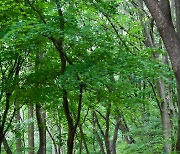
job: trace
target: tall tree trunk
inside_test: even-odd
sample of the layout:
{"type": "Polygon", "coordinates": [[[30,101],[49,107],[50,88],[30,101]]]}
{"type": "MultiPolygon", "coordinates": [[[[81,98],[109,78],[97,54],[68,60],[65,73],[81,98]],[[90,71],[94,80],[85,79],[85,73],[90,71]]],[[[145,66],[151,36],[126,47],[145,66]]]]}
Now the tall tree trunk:
{"type": "Polygon", "coordinates": [[[165,90],[165,85],[163,81],[163,80],[160,79],[159,82],[159,88],[160,96],[163,101],[161,103],[162,113],[162,117],[161,115],[162,119],[163,130],[164,134],[163,132],[165,142],[164,145],[164,151],[167,153],[171,153],[172,146],[171,139],[171,126],[170,119],[168,111],[168,101],[166,97],[165,90]]]}
{"type": "MultiPolygon", "coordinates": [[[[53,150],[52,151],[53,154],[58,154],[57,145],[56,145],[56,141],[55,138],[53,136],[52,132],[50,131],[50,129],[48,128],[48,126],[46,126],[46,129],[52,141],[52,148],[53,150]]],[[[47,125],[47,124],[46,124],[47,125]]],[[[60,152],[59,153],[60,153],[60,152]]]]}
{"type": "MultiPolygon", "coordinates": [[[[179,151],[180,151],[180,87],[179,84],[177,88],[178,98],[178,124],[177,137],[176,150],[179,151]]],[[[180,2],[179,0],[175,0],[175,5],[176,19],[176,28],[179,40],[180,38],[180,2]]]]}
{"type": "Polygon", "coordinates": [[[104,135],[105,140],[106,150],[107,154],[111,154],[110,146],[109,135],[109,121],[110,115],[111,105],[109,102],[106,114],[106,124],[105,137],[104,135]]]}
{"type": "Polygon", "coordinates": [[[83,126],[79,126],[81,137],[83,141],[86,152],[86,154],[90,154],[88,148],[85,137],[84,138],[84,133],[82,127],[83,126]]]}
{"type": "Polygon", "coordinates": [[[36,113],[37,121],[39,132],[39,148],[37,154],[46,154],[46,132],[45,123],[45,119],[41,110],[41,109],[40,105],[36,104],[36,113]]]}
{"type": "MultiPolygon", "coordinates": [[[[167,83],[167,87],[165,84],[163,80],[161,79],[159,79],[158,82],[158,88],[160,99],[161,99],[160,104],[161,116],[163,129],[164,143],[164,151],[167,153],[171,153],[172,149],[172,135],[171,137],[172,133],[172,126],[173,128],[170,115],[170,108],[171,102],[170,97],[171,97],[169,89],[169,85],[167,83]],[[167,88],[167,93],[166,91],[167,88]]],[[[167,57],[163,56],[162,55],[162,60],[161,60],[163,64],[168,64],[168,60],[167,57]]]]}
{"type": "Polygon", "coordinates": [[[83,143],[82,138],[82,137],[80,137],[79,146],[79,154],[82,154],[83,144],[81,143],[83,143]]]}
{"type": "Polygon", "coordinates": [[[171,13],[172,17],[172,22],[175,23],[175,0],[170,0],[171,13]]]}
{"type": "MultiPolygon", "coordinates": [[[[3,142],[1,138],[0,140],[0,152],[1,154],[2,144],[3,142]]],[[[1,136],[0,135],[0,137],[1,137],[1,136]]]]}
{"type": "MultiPolygon", "coordinates": [[[[28,149],[28,154],[34,154],[34,122],[31,122],[28,126],[28,145],[29,151],[28,149]]],[[[33,117],[34,119],[34,106],[33,105],[29,107],[28,110],[28,119],[33,119],[34,121],[33,117]]]]}
{"type": "Polygon", "coordinates": [[[61,140],[62,132],[61,124],[60,123],[57,127],[58,134],[60,138],[59,139],[59,143],[57,148],[58,154],[62,154],[61,153],[63,154],[63,146],[61,142],[62,138],[61,140]]]}
{"type": "Polygon", "coordinates": [[[175,5],[176,19],[176,28],[178,35],[179,39],[180,37],[180,1],[179,0],[175,0],[175,5]]]}
{"type": "Polygon", "coordinates": [[[0,125],[0,154],[1,152],[2,145],[3,143],[4,137],[3,132],[4,134],[4,127],[3,129],[2,125],[0,125]]]}
{"type": "Polygon", "coordinates": [[[7,116],[9,111],[10,105],[10,99],[11,93],[7,92],[6,93],[6,100],[5,109],[3,113],[3,115],[0,120],[1,120],[0,123],[0,154],[1,152],[2,144],[5,137],[5,133],[6,133],[4,129],[5,129],[6,119],[7,121],[7,116]]]}
{"type": "Polygon", "coordinates": [[[116,154],[116,144],[118,135],[118,131],[120,126],[120,117],[117,117],[116,119],[116,123],[114,131],[114,134],[112,142],[111,147],[112,154],[116,154]]]}
{"type": "Polygon", "coordinates": [[[129,144],[135,143],[135,140],[130,136],[126,134],[129,132],[129,129],[123,116],[119,114],[121,116],[120,120],[119,129],[123,132],[121,133],[125,134],[125,138],[124,136],[126,142],[129,144]]]}
{"type": "Polygon", "coordinates": [[[4,148],[7,154],[12,154],[12,152],[6,139],[5,137],[3,141],[4,148]]]}
{"type": "Polygon", "coordinates": [[[180,88],[179,85],[177,89],[178,97],[178,123],[177,136],[176,149],[179,153],[180,149],[180,88]]]}
{"type": "MultiPolygon", "coordinates": [[[[21,119],[20,110],[18,110],[16,113],[15,117],[17,125],[16,128],[16,150],[17,154],[21,154],[22,152],[23,143],[22,142],[22,136],[20,128],[20,123],[21,119]]],[[[15,103],[15,108],[19,109],[18,108],[19,108],[19,103],[17,100],[15,103]]]]}
{"type": "Polygon", "coordinates": [[[93,129],[93,133],[99,145],[101,153],[104,154],[105,154],[104,146],[102,141],[97,131],[96,132],[95,124],[96,126],[95,113],[93,110],[92,117],[92,121],[93,129]]]}

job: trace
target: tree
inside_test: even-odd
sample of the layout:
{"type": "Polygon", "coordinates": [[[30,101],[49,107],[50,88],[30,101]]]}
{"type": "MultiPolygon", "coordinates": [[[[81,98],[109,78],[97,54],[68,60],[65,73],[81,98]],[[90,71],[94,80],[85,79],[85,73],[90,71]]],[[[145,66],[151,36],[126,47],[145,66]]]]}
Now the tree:
{"type": "MultiPolygon", "coordinates": [[[[180,86],[180,51],[180,41],[174,27],[171,16],[171,12],[169,2],[168,0],[162,0],[159,2],[152,0],[151,2],[147,0],[144,0],[147,6],[156,22],[158,30],[163,41],[165,45],[170,58],[174,73],[176,77],[178,86],[180,86]]],[[[179,135],[178,135],[177,139],[177,143],[176,147],[177,151],[180,151],[180,147],[179,140],[180,140],[179,135]]],[[[178,128],[179,128],[180,123],[178,119],[178,128]]],[[[178,134],[179,134],[180,130],[178,129],[178,134]]],[[[177,105],[180,106],[180,104],[177,105]]],[[[180,116],[180,111],[179,114],[180,116]]]]}

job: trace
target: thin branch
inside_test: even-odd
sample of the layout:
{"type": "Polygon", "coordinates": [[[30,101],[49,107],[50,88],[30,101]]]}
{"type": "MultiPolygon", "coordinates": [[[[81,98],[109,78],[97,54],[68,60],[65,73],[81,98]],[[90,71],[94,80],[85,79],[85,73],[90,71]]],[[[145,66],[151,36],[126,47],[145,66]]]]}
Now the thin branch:
{"type": "Polygon", "coordinates": [[[43,16],[40,11],[36,8],[35,7],[30,1],[31,0],[26,0],[30,7],[37,13],[39,17],[43,22],[45,25],[46,23],[46,22],[43,16]]]}
{"type": "Polygon", "coordinates": [[[156,93],[155,88],[152,82],[148,80],[147,80],[151,87],[155,98],[156,100],[161,113],[162,115],[162,111],[161,104],[156,93]]]}
{"type": "Polygon", "coordinates": [[[5,136],[6,133],[10,127],[13,119],[14,119],[16,112],[22,108],[23,106],[22,104],[20,107],[16,108],[14,108],[13,114],[10,119],[9,122],[9,123],[4,132],[3,136],[5,136]]]}
{"type": "Polygon", "coordinates": [[[150,18],[149,13],[148,15],[147,11],[140,7],[139,6],[136,2],[132,0],[131,2],[134,7],[139,9],[143,11],[146,15],[149,19],[150,18]]]}
{"type": "MultiPolygon", "coordinates": [[[[119,33],[116,27],[109,17],[108,15],[104,14],[103,14],[107,19],[111,25],[114,30],[116,34],[119,39],[130,53],[136,56],[136,54],[132,53],[132,52],[129,48],[126,43],[121,37],[119,34],[119,33]]],[[[128,42],[128,43],[138,50],[139,52],[140,50],[137,46],[133,46],[135,45],[130,42],[128,42]]]]}
{"type": "MultiPolygon", "coordinates": [[[[54,37],[50,36],[52,37],[46,37],[52,41],[57,50],[61,52],[61,53],[65,58],[70,65],[73,65],[73,63],[67,56],[64,52],[62,52],[57,43],[57,41],[54,37]]],[[[45,36],[45,35],[44,34],[44,36],[45,36]]]]}
{"type": "Polygon", "coordinates": [[[93,112],[94,114],[95,119],[95,123],[96,123],[100,131],[100,132],[104,139],[105,137],[105,135],[99,123],[98,118],[95,112],[93,112]]]}
{"type": "Polygon", "coordinates": [[[89,112],[90,108],[89,106],[87,113],[85,114],[87,115],[85,115],[80,127],[82,127],[82,126],[85,122],[89,112]]]}
{"type": "Polygon", "coordinates": [[[96,110],[95,110],[105,121],[106,119],[106,118],[100,111],[96,110]]]}
{"type": "Polygon", "coordinates": [[[50,137],[51,138],[55,148],[55,153],[58,154],[57,148],[55,140],[48,127],[47,125],[46,128],[46,129],[50,137]]]}

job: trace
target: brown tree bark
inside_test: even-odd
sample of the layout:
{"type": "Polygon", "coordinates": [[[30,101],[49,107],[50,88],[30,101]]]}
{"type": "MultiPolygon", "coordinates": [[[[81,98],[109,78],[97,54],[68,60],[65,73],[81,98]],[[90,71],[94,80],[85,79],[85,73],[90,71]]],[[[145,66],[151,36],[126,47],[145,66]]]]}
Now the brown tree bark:
{"type": "Polygon", "coordinates": [[[79,143],[79,154],[82,154],[83,145],[82,142],[83,144],[82,138],[81,136],[79,143]]]}
{"type": "Polygon", "coordinates": [[[129,144],[135,143],[135,140],[130,136],[126,134],[129,132],[129,129],[123,116],[119,114],[120,116],[120,122],[119,129],[123,132],[121,133],[125,134],[125,138],[124,136],[126,142],[129,144]]]}
{"type": "Polygon", "coordinates": [[[95,126],[97,122],[95,112],[92,112],[92,121],[93,129],[93,133],[95,137],[97,142],[98,142],[100,149],[101,153],[104,154],[105,154],[104,145],[97,131],[96,130],[95,126]]]}
{"type": "MultiPolygon", "coordinates": [[[[180,86],[177,87],[178,99],[178,126],[177,137],[176,150],[179,151],[180,151],[180,86]]],[[[176,29],[179,40],[180,38],[180,2],[179,0],[175,0],[175,5],[176,19],[175,17],[176,21],[176,29]]]]}
{"type": "Polygon", "coordinates": [[[39,148],[37,154],[46,154],[46,132],[45,123],[45,119],[41,110],[41,109],[40,105],[36,104],[36,113],[37,121],[39,132],[39,148]]]}
{"type": "Polygon", "coordinates": [[[120,126],[120,117],[117,117],[116,120],[116,124],[114,130],[114,134],[112,142],[111,147],[112,154],[116,154],[116,144],[118,135],[118,131],[120,126]]]}
{"type": "Polygon", "coordinates": [[[162,79],[160,79],[158,83],[160,96],[162,100],[161,102],[162,116],[161,114],[163,129],[164,134],[163,132],[165,142],[164,145],[164,151],[168,152],[166,153],[171,153],[172,146],[171,139],[171,128],[170,117],[168,111],[169,111],[168,106],[168,101],[166,97],[165,90],[165,85],[162,79]]]}
{"type": "Polygon", "coordinates": [[[84,134],[82,127],[83,126],[79,126],[81,137],[86,151],[86,154],[90,154],[89,150],[88,149],[88,148],[84,134]]]}
{"type": "Polygon", "coordinates": [[[104,137],[105,141],[106,150],[107,154],[111,154],[110,144],[109,135],[109,120],[110,116],[111,104],[109,103],[107,108],[106,117],[106,128],[104,137]]]}
{"type": "MultiPolygon", "coordinates": [[[[28,154],[34,154],[34,122],[31,122],[28,126],[28,148],[29,146],[28,154]]],[[[33,109],[34,111],[34,106],[33,105],[29,107],[28,112],[28,119],[33,119],[34,117],[34,113],[33,109]]]]}
{"type": "Polygon", "coordinates": [[[58,134],[60,138],[59,139],[59,144],[57,146],[57,153],[59,154],[63,153],[62,154],[64,153],[64,149],[62,144],[61,141],[62,131],[61,124],[58,124],[57,127],[58,134]]]}
{"type": "MultiPolygon", "coordinates": [[[[52,146],[53,152],[51,153],[56,154],[58,154],[58,150],[57,148],[56,141],[52,133],[48,127],[47,125],[46,128],[46,129],[52,141],[52,146]]],[[[60,154],[60,151],[59,153],[60,154]]]]}
{"type": "Polygon", "coordinates": [[[8,111],[9,113],[10,103],[10,99],[11,93],[7,92],[6,93],[6,100],[5,109],[2,117],[0,117],[1,122],[0,125],[0,152],[1,154],[1,149],[3,141],[5,137],[5,132],[6,134],[5,129],[5,124],[7,119],[8,111]]]}
{"type": "Polygon", "coordinates": [[[6,139],[5,137],[3,141],[4,148],[7,154],[12,154],[12,152],[6,139]]]}
{"type": "Polygon", "coordinates": [[[180,110],[180,90],[179,85],[177,90],[178,96],[178,122],[177,135],[176,149],[179,153],[180,149],[180,112],[179,114],[180,110]]]}
{"type": "Polygon", "coordinates": [[[175,0],[175,5],[176,19],[176,28],[178,35],[179,39],[180,37],[180,1],[179,0],[175,0]]]}
{"type": "MultiPolygon", "coordinates": [[[[16,113],[15,118],[17,124],[16,129],[16,134],[15,132],[16,138],[16,152],[19,154],[23,153],[22,152],[23,143],[22,142],[22,135],[20,129],[20,124],[21,118],[20,111],[19,109],[16,113]]],[[[15,101],[15,108],[19,108],[19,102],[17,101],[15,101]]]]}

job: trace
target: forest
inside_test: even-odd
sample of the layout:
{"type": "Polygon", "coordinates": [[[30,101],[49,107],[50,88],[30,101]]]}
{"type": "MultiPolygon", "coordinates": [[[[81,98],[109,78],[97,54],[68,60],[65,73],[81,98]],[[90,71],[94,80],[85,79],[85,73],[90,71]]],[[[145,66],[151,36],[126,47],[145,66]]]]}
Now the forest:
{"type": "Polygon", "coordinates": [[[162,154],[175,154],[180,153],[180,28],[180,0],[175,0],[0,0],[0,154],[7,154],[162,154]]]}

